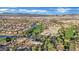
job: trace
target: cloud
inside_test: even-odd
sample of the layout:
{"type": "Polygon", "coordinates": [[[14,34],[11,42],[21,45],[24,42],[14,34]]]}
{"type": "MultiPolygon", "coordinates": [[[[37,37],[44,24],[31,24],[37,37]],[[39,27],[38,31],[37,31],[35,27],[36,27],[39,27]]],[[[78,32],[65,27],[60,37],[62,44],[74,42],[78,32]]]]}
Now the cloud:
{"type": "Polygon", "coordinates": [[[70,10],[69,8],[58,8],[57,11],[63,13],[64,13],[70,10]]]}
{"type": "Polygon", "coordinates": [[[47,10],[31,10],[31,12],[47,12],[47,10]]]}
{"type": "Polygon", "coordinates": [[[9,9],[0,9],[0,11],[7,11],[9,9]]]}
{"type": "Polygon", "coordinates": [[[4,8],[0,8],[0,14],[7,13],[15,13],[19,10],[14,9],[4,8]]]}
{"type": "Polygon", "coordinates": [[[4,14],[3,13],[8,11],[8,9],[0,9],[0,14],[4,14]]]}
{"type": "Polygon", "coordinates": [[[32,14],[34,13],[39,14],[49,12],[47,10],[43,10],[35,9],[23,9],[19,8],[21,9],[13,8],[9,9],[11,8],[1,8],[0,11],[0,13],[31,13],[29,14],[33,13],[32,14]]]}
{"type": "Polygon", "coordinates": [[[17,11],[22,12],[30,12],[26,9],[20,9],[17,11]]]}
{"type": "Polygon", "coordinates": [[[19,9],[19,12],[23,12],[32,13],[37,13],[35,12],[39,13],[43,13],[48,11],[46,10],[31,10],[23,9],[19,9]]]}

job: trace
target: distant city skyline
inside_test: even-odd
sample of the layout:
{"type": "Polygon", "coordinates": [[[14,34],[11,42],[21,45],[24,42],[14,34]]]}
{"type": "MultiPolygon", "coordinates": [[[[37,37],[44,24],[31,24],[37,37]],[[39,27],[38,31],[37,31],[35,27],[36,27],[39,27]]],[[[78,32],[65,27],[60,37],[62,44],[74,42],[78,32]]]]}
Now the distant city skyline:
{"type": "Polygon", "coordinates": [[[0,7],[0,14],[35,14],[48,15],[53,15],[66,14],[79,14],[79,7],[0,7]]]}

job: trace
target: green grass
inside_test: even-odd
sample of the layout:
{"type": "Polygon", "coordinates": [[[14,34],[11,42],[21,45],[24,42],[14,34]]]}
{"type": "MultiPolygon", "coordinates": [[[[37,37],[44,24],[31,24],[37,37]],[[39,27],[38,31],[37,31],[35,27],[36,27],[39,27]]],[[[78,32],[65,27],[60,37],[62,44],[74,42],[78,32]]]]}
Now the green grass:
{"type": "Polygon", "coordinates": [[[25,32],[27,34],[24,34],[28,36],[28,37],[32,36],[36,36],[41,33],[44,29],[45,28],[44,24],[40,23],[36,23],[35,26],[36,27],[32,27],[25,32]]]}
{"type": "Polygon", "coordinates": [[[76,30],[73,26],[68,28],[65,30],[65,37],[68,39],[72,38],[74,35],[76,31],[76,30]]]}
{"type": "Polygon", "coordinates": [[[7,42],[14,40],[16,39],[14,38],[0,38],[0,42],[4,42],[2,43],[7,42]]]}
{"type": "Polygon", "coordinates": [[[0,38],[0,42],[5,42],[7,40],[4,38],[0,38]]]}

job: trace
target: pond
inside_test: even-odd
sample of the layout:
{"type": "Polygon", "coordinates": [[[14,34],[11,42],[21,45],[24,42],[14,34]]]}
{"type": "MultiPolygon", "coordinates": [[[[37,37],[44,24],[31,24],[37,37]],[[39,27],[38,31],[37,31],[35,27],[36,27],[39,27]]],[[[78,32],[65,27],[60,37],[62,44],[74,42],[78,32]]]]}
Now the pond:
{"type": "Polygon", "coordinates": [[[0,35],[0,38],[16,38],[18,36],[12,36],[0,35]]]}

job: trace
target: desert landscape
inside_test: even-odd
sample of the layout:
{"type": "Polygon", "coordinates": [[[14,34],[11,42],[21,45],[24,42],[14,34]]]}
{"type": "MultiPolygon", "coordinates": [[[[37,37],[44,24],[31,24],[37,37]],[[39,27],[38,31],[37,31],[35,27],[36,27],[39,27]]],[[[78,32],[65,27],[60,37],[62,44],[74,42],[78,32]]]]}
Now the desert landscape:
{"type": "Polygon", "coordinates": [[[74,14],[68,15],[70,14],[62,15],[35,15],[29,14],[25,15],[25,14],[23,15],[0,15],[0,51],[79,51],[79,16],[78,14],[74,14]]]}

